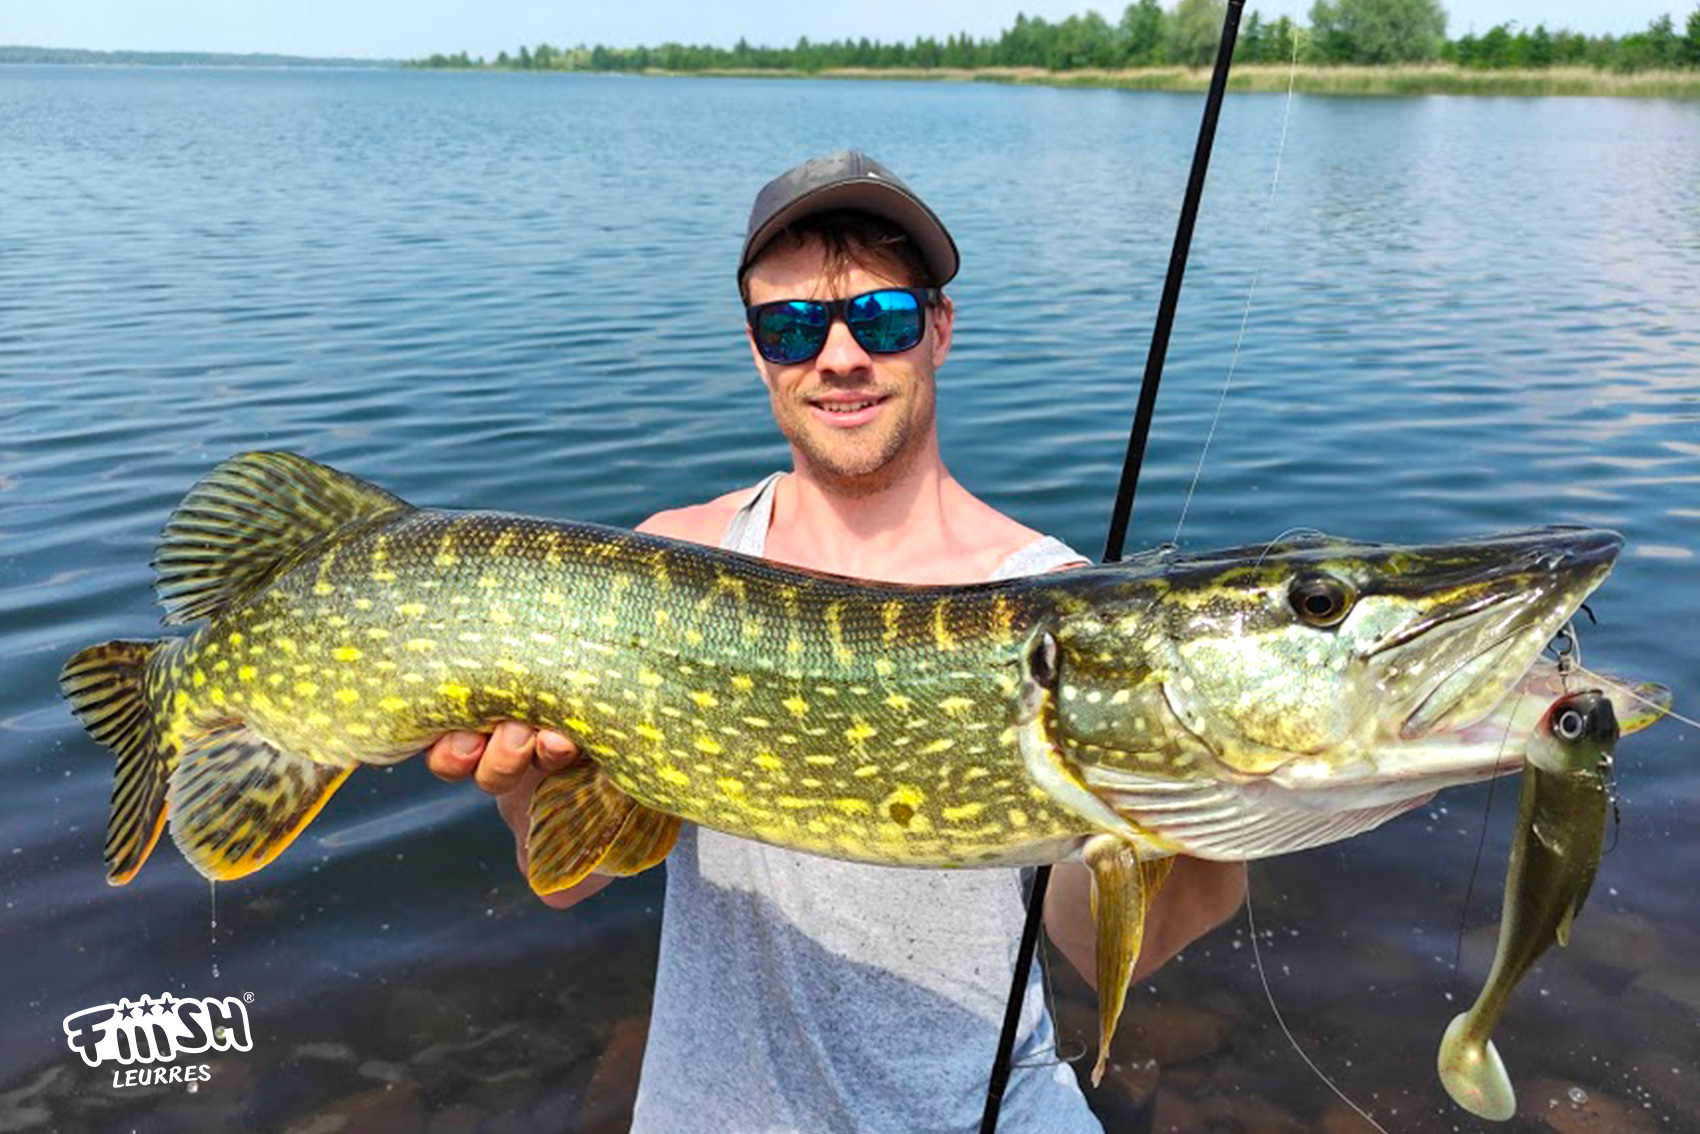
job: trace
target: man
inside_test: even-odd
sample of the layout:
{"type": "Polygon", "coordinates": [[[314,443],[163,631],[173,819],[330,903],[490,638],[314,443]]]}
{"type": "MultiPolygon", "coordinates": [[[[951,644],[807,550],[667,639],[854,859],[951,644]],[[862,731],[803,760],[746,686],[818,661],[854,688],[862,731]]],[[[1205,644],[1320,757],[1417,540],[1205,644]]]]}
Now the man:
{"type": "MultiPolygon", "coordinates": [[[[633,1127],[648,1132],[964,1130],[978,1120],[1023,917],[1022,888],[1017,870],[917,871],[846,863],[775,848],[687,825],[670,857],[654,1008],[633,1127]]],[[[935,374],[950,352],[955,306],[940,290],[958,270],[956,245],[934,213],[887,169],[861,154],[842,152],[805,163],[765,186],[755,201],[739,273],[752,354],[793,457],[793,469],[707,503],[654,515],[638,529],[858,577],[908,583],[972,582],[1079,565],[1081,556],[986,506],[951,477],[940,456],[935,417],[935,374]]],[[[524,871],[528,803],[539,779],[578,755],[569,738],[507,721],[489,737],[463,733],[442,738],[429,753],[431,769],[446,779],[475,778],[514,829],[524,871]]],[[[1009,1131],[1098,1131],[1068,1067],[1045,1060],[1053,1035],[1036,975],[1027,988],[1026,1011],[1000,1127],[1009,1131]]],[[[1177,865],[1152,914],[1136,979],[1238,908],[1244,889],[1243,867],[1185,859],[1177,865]]],[[[1094,974],[1088,871],[1072,863],[1058,868],[1046,903],[1046,927],[1053,941],[1090,982],[1094,974]]],[[[563,909],[598,892],[613,879],[597,876],[544,901],[563,909]]]]}

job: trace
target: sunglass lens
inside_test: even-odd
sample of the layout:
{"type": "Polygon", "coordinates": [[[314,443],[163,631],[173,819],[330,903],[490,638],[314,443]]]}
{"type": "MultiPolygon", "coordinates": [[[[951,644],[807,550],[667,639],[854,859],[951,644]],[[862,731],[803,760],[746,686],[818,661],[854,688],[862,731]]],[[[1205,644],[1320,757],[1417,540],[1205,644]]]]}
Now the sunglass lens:
{"type": "Polygon", "coordinates": [[[788,301],[765,305],[758,309],[752,326],[758,347],[765,358],[774,363],[795,363],[811,358],[822,349],[830,327],[830,316],[823,304],[805,301],[788,301]]]}
{"type": "Polygon", "coordinates": [[[849,302],[846,321],[855,338],[867,350],[877,353],[894,353],[911,349],[919,342],[924,326],[921,304],[914,294],[900,290],[881,290],[858,296],[849,302]]]}

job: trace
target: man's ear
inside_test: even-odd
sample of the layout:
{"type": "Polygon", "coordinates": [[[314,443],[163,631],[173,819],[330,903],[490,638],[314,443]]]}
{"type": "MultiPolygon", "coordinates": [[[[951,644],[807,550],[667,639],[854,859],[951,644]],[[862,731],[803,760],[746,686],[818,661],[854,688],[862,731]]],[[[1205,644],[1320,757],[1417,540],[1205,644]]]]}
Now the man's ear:
{"type": "Polygon", "coordinates": [[[932,361],[935,369],[942,365],[948,356],[952,341],[954,312],[954,302],[947,296],[941,293],[938,302],[931,312],[930,321],[933,333],[932,361]]]}

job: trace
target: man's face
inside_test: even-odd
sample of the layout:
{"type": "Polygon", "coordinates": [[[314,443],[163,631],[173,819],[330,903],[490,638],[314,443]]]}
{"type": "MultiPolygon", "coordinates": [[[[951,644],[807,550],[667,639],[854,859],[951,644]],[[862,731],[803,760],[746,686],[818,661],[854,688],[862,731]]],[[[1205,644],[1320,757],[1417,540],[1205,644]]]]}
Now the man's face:
{"type": "MultiPolygon", "coordinates": [[[[874,491],[898,480],[917,457],[935,444],[935,370],[946,358],[951,340],[952,312],[948,299],[928,310],[925,334],[914,348],[898,354],[872,354],[857,343],[842,320],[835,320],[820,355],[803,363],[787,365],[767,362],[750,342],[753,357],[767,387],[775,419],[786,437],[814,474],[837,482],[840,489],[858,493],[874,491]]],[[[830,278],[820,242],[811,239],[797,246],[770,249],[749,269],[746,286],[752,305],[786,299],[839,299],[882,288],[911,286],[908,281],[884,274],[894,269],[853,264],[839,279],[830,278]]]]}

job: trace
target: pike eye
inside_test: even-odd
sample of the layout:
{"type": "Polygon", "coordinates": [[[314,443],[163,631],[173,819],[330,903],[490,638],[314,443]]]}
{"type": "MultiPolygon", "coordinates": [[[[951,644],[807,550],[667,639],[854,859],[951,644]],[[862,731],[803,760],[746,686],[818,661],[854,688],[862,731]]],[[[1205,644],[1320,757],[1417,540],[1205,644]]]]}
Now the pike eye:
{"type": "Polygon", "coordinates": [[[1310,575],[1296,580],[1289,591],[1289,603],[1301,620],[1315,627],[1329,628],[1338,625],[1351,609],[1354,596],[1349,586],[1336,578],[1324,575],[1310,575]]]}
{"type": "Polygon", "coordinates": [[[1563,711],[1554,722],[1554,732],[1561,739],[1568,741],[1578,740],[1584,734],[1586,723],[1582,713],[1574,708],[1563,711]]]}

